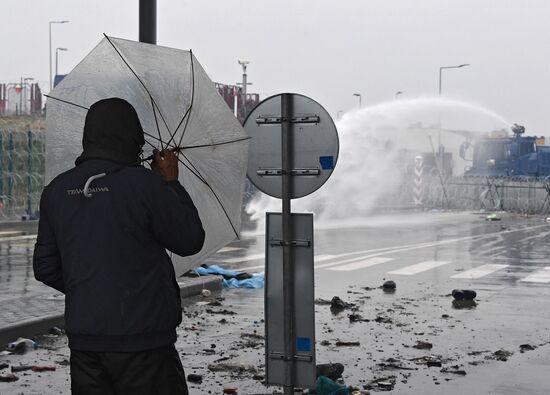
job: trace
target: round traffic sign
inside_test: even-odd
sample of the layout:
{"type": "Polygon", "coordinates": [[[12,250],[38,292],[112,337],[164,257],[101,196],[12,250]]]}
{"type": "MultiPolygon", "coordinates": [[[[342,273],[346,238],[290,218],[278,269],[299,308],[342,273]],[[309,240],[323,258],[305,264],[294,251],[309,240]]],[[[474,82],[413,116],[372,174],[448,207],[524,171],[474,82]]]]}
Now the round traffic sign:
{"type": "MultiPolygon", "coordinates": [[[[288,120],[290,124],[290,150],[289,155],[291,166],[290,198],[299,198],[310,194],[322,186],[330,176],[337,162],[339,146],[337,130],[332,119],[328,113],[320,104],[308,97],[297,94],[290,94],[291,106],[292,110],[288,120]]],[[[259,190],[273,197],[282,198],[282,149],[281,137],[282,131],[281,94],[267,98],[257,105],[250,113],[245,122],[244,127],[251,139],[247,175],[249,179],[259,190]]]]}

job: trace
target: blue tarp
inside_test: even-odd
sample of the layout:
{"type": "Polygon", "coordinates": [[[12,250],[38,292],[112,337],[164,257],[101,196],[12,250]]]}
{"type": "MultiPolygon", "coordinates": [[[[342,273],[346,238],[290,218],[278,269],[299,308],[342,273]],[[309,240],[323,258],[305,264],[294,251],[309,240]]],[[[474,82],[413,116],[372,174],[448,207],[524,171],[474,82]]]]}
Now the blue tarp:
{"type": "Polygon", "coordinates": [[[207,267],[199,267],[194,270],[201,276],[208,275],[221,275],[224,277],[223,282],[223,286],[226,288],[264,288],[264,275],[255,274],[249,278],[241,279],[235,278],[244,273],[242,272],[238,272],[226,269],[221,267],[217,265],[211,265],[207,267]]]}

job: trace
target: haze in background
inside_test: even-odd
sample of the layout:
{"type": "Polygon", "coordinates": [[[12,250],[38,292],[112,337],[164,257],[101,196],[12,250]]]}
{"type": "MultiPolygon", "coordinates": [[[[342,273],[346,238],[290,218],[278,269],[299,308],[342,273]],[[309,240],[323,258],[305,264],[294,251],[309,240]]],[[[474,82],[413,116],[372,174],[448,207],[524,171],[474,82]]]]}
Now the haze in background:
{"type": "MultiPolygon", "coordinates": [[[[471,63],[469,68],[443,71],[443,95],[480,105],[502,115],[505,119],[526,125],[528,134],[550,135],[549,87],[550,83],[550,53],[549,38],[550,3],[546,0],[515,1],[509,0],[465,0],[458,2],[447,0],[346,0],[338,2],[323,0],[158,0],[158,44],[193,50],[213,80],[233,85],[242,78],[237,59],[250,59],[249,80],[254,83],[248,90],[265,96],[286,91],[297,92],[310,96],[322,104],[335,118],[339,110],[348,111],[357,107],[358,99],[351,94],[362,93],[364,106],[392,100],[397,91],[404,91],[403,98],[437,95],[439,66],[471,63]]],[[[75,0],[1,0],[0,5],[4,18],[0,27],[1,81],[17,81],[22,77],[35,77],[47,93],[48,73],[48,20],[69,19],[71,23],[53,26],[53,47],[67,47],[70,51],[60,53],[59,72],[66,73],[100,41],[103,33],[129,39],[138,38],[138,0],[97,1],[75,0]]]]}
{"type": "MultiPolygon", "coordinates": [[[[382,207],[413,204],[412,184],[404,183],[404,177],[410,177],[416,155],[424,153],[429,157],[438,146],[438,121],[447,130],[469,130],[480,136],[489,131],[506,129],[510,133],[510,123],[500,116],[486,109],[464,102],[445,99],[419,98],[419,99],[393,101],[349,113],[336,125],[339,131],[340,151],[337,164],[331,178],[317,191],[306,197],[292,201],[292,211],[297,212],[312,212],[316,214],[316,226],[338,226],[362,223],[362,219],[376,212],[382,207]],[[410,185],[410,190],[403,190],[403,185],[410,185]]],[[[446,148],[446,152],[452,152],[455,165],[453,175],[463,175],[465,166],[472,164],[459,158],[459,146],[467,138],[453,132],[442,132],[441,142],[446,148]]],[[[253,219],[263,221],[266,211],[277,212],[281,211],[281,200],[259,193],[247,208],[253,219]]],[[[263,223],[256,228],[263,231],[263,223]]]]}

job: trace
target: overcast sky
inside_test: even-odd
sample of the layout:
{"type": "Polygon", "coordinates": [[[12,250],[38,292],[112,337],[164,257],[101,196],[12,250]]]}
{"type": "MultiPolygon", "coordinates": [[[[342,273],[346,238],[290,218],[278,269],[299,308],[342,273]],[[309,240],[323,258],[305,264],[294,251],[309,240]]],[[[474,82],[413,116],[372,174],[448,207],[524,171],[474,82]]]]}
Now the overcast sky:
{"type": "MultiPolygon", "coordinates": [[[[346,111],[358,105],[354,92],[362,93],[364,106],[392,100],[396,91],[403,91],[406,99],[437,94],[439,66],[471,63],[471,67],[444,71],[443,90],[445,95],[478,104],[496,112],[512,122],[524,123],[532,134],[550,134],[550,1],[546,0],[244,0],[158,0],[158,44],[192,50],[214,81],[233,84],[241,79],[240,59],[249,59],[249,80],[254,83],[248,90],[266,96],[285,91],[303,93],[317,100],[334,115],[340,110],[346,111]]],[[[33,77],[42,83],[46,92],[48,83],[48,21],[67,19],[71,23],[53,26],[53,47],[67,47],[69,51],[60,54],[60,73],[67,73],[102,39],[102,33],[118,37],[138,40],[138,0],[0,0],[2,20],[0,27],[0,82],[17,81],[21,77],[33,77]]]]}

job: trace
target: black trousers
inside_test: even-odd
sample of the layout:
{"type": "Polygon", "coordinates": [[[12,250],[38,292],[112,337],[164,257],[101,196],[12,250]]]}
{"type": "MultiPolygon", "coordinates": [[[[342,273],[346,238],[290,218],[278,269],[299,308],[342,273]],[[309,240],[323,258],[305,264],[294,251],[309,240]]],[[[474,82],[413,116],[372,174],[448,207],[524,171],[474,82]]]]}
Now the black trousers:
{"type": "Polygon", "coordinates": [[[71,389],[73,395],[124,395],[128,394],[137,395],[188,395],[188,391],[183,367],[175,346],[171,346],[140,352],[125,353],[113,352],[94,352],[71,350],[70,364],[71,372],[71,389]]]}

